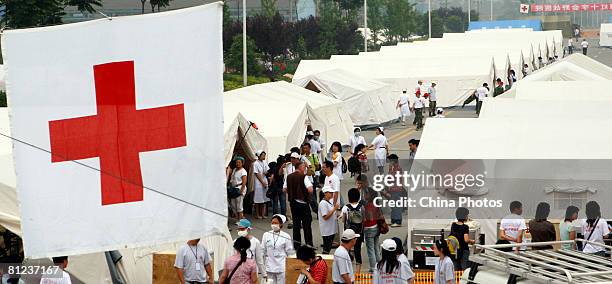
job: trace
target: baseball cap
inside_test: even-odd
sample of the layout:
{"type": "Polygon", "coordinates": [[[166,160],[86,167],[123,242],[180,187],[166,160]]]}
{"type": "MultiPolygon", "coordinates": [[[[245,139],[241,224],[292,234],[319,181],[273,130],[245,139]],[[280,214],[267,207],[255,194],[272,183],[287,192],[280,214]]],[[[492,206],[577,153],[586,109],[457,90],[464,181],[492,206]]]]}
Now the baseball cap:
{"type": "Polygon", "coordinates": [[[381,245],[382,248],[387,251],[395,251],[397,247],[397,246],[396,242],[392,239],[385,239],[381,245]]]}
{"type": "Polygon", "coordinates": [[[355,233],[352,229],[346,229],[342,234],[341,240],[345,240],[345,241],[354,239],[360,237],[360,235],[355,233]]]}
{"type": "Polygon", "coordinates": [[[247,219],[240,219],[238,223],[238,227],[245,228],[251,228],[251,222],[247,219]]]}
{"type": "Polygon", "coordinates": [[[330,186],[326,186],[328,185],[322,187],[322,191],[323,193],[330,192],[334,192],[334,189],[330,186]]]}
{"type": "Polygon", "coordinates": [[[290,158],[293,158],[300,159],[300,155],[298,153],[292,152],[290,156],[290,158]]]}

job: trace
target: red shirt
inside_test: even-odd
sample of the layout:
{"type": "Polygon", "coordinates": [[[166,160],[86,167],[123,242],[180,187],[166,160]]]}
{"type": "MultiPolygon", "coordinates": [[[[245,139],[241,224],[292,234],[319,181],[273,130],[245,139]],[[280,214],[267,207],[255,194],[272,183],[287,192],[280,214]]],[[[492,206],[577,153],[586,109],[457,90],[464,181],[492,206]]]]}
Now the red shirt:
{"type": "MultiPolygon", "coordinates": [[[[310,265],[310,273],[312,277],[313,278],[320,283],[327,283],[327,279],[328,271],[327,263],[319,257],[317,257],[317,261],[313,264],[310,265]]],[[[310,282],[306,282],[308,283],[310,284],[310,282]]]]}

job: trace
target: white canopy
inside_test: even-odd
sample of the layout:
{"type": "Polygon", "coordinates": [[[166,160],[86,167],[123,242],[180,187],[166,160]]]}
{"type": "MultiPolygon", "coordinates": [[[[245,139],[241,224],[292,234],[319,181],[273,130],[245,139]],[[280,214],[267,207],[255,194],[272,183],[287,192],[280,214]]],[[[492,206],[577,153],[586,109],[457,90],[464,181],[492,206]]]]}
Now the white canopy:
{"type": "MultiPolygon", "coordinates": [[[[21,221],[16,190],[16,180],[12,154],[12,140],[0,135],[0,201],[0,225],[14,233],[21,236],[21,221]]],[[[150,247],[146,247],[131,249],[125,249],[119,251],[123,257],[117,265],[119,272],[127,283],[152,283],[152,258],[154,253],[171,250],[176,251],[180,243],[150,247]]],[[[66,270],[84,283],[112,283],[111,277],[104,252],[90,254],[70,256],[70,264],[66,270]]],[[[222,270],[223,261],[228,254],[232,252],[231,245],[231,236],[228,231],[221,235],[204,237],[200,240],[212,251],[215,252],[215,271],[222,270]]],[[[10,136],[8,113],[7,108],[0,108],[0,133],[10,136]]]]}
{"type": "Polygon", "coordinates": [[[320,93],[333,98],[343,101],[349,112],[351,118],[355,124],[360,126],[369,125],[375,125],[391,121],[397,118],[397,111],[395,108],[396,97],[389,85],[379,81],[365,78],[342,69],[335,69],[314,74],[298,79],[294,79],[293,83],[297,85],[320,93]]]}
{"type": "Polygon", "coordinates": [[[495,76],[495,66],[492,58],[474,57],[416,58],[376,58],[354,55],[344,55],[340,56],[334,56],[328,61],[309,62],[302,60],[294,78],[299,79],[309,75],[308,70],[328,70],[337,68],[349,70],[363,77],[376,79],[392,85],[395,92],[399,92],[404,89],[413,90],[418,80],[429,82],[437,82],[437,97],[438,106],[443,107],[461,105],[466,98],[473,93],[473,91],[484,83],[494,84],[495,76]],[[301,69],[302,64],[308,66],[307,70],[301,69]],[[316,68],[312,65],[321,65],[316,68]]]}
{"type": "Polygon", "coordinates": [[[568,62],[573,64],[584,69],[586,69],[591,72],[608,80],[612,80],[612,68],[598,61],[584,55],[580,53],[573,53],[573,54],[563,59],[564,62],[568,62]]]}
{"type": "Polygon", "coordinates": [[[612,86],[612,82],[605,80],[600,80],[596,81],[557,81],[553,82],[541,81],[524,81],[517,85],[515,91],[515,99],[520,100],[556,101],[592,102],[593,101],[612,101],[612,93],[609,91],[612,86]]]}
{"type": "MultiPolygon", "coordinates": [[[[510,99],[485,98],[480,113],[479,118],[483,119],[488,118],[499,118],[510,119],[521,118],[546,119],[550,118],[563,119],[570,118],[577,111],[584,109],[583,105],[579,104],[575,101],[562,101],[558,100],[554,101],[545,100],[537,101],[530,100],[510,99]]],[[[589,111],[580,111],[580,119],[606,119],[611,117],[609,112],[612,107],[612,102],[603,101],[589,105],[589,111]]],[[[548,83],[552,85],[557,83],[548,83]]]]}
{"type": "Polygon", "coordinates": [[[255,152],[259,150],[263,150],[267,152],[267,141],[251,124],[244,116],[235,110],[231,109],[224,109],[224,124],[225,158],[225,164],[227,165],[231,161],[237,142],[240,141],[240,145],[245,155],[247,155],[250,160],[256,160],[257,158],[255,152]]]}

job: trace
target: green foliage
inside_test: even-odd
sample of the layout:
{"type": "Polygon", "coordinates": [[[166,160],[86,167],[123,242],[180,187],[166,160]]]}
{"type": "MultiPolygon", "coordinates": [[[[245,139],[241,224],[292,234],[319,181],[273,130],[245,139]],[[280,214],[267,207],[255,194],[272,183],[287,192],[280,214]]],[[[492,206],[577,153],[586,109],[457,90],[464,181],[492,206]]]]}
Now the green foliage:
{"type": "Polygon", "coordinates": [[[307,50],[306,43],[304,37],[300,36],[296,44],[296,49],[295,49],[297,57],[300,58],[306,58],[307,56],[307,50]]]}
{"type": "Polygon", "coordinates": [[[164,8],[169,6],[170,5],[170,1],[173,1],[171,0],[149,0],[151,7],[152,11],[150,12],[155,12],[155,8],[157,7],[157,11],[159,12],[161,8],[164,8]]]}
{"type": "MultiPolygon", "coordinates": [[[[228,91],[244,87],[243,86],[243,78],[242,74],[231,74],[227,73],[229,74],[224,74],[224,91],[228,91]]],[[[270,82],[270,80],[268,77],[252,76],[247,76],[248,85],[260,84],[270,82]]]]}
{"type": "Polygon", "coordinates": [[[448,32],[457,33],[466,31],[465,30],[465,21],[462,21],[458,16],[454,15],[447,18],[446,19],[444,23],[444,30],[448,32]]]}
{"type": "Polygon", "coordinates": [[[65,14],[64,9],[68,6],[75,6],[79,11],[95,13],[94,5],[98,7],[102,6],[101,0],[14,0],[0,0],[0,6],[4,5],[6,8],[6,14],[3,22],[11,29],[36,27],[43,26],[54,25],[63,23],[61,17],[65,14]]]}
{"type": "MultiPolygon", "coordinates": [[[[243,72],[243,46],[242,35],[237,35],[233,37],[231,46],[227,57],[225,61],[227,67],[241,73],[243,72]]],[[[247,37],[247,68],[248,74],[258,75],[262,73],[263,69],[262,65],[259,63],[261,56],[253,39],[247,37]]]]}
{"type": "Polygon", "coordinates": [[[7,107],[7,99],[6,92],[4,91],[0,91],[0,107],[7,107]]]}
{"type": "Polygon", "coordinates": [[[337,54],[336,37],[336,32],[337,28],[340,24],[341,19],[340,16],[340,11],[336,3],[332,0],[321,0],[321,12],[319,38],[320,49],[319,50],[319,56],[322,58],[329,58],[332,54],[337,54]]]}
{"type": "Polygon", "coordinates": [[[414,9],[414,5],[409,3],[408,0],[386,0],[386,14],[384,22],[383,22],[387,29],[387,35],[390,40],[397,41],[406,40],[415,30],[416,24],[415,20],[416,16],[416,12],[414,9]]]}
{"type": "Polygon", "coordinates": [[[275,16],[278,12],[278,9],[276,8],[277,0],[261,0],[262,12],[263,15],[269,18],[271,18],[275,16]]]}

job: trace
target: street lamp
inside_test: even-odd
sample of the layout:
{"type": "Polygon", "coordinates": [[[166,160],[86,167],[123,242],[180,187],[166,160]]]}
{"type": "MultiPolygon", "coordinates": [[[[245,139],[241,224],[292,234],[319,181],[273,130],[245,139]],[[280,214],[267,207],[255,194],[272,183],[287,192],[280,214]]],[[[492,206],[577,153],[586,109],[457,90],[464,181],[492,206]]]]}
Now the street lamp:
{"type": "Polygon", "coordinates": [[[246,0],[243,0],[243,11],[242,15],[243,23],[243,71],[243,86],[246,87],[247,85],[247,49],[246,22],[246,0]]]}
{"type": "Polygon", "coordinates": [[[367,52],[367,43],[368,45],[367,39],[368,35],[367,34],[367,0],[364,0],[364,34],[364,52],[367,52]]]}
{"type": "Polygon", "coordinates": [[[431,39],[432,35],[431,18],[431,0],[429,0],[428,3],[428,29],[429,35],[428,39],[431,39]]]}

